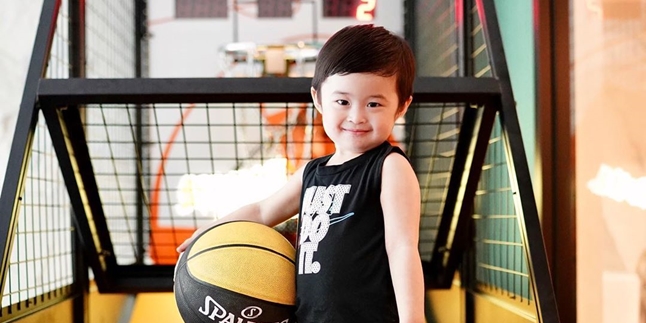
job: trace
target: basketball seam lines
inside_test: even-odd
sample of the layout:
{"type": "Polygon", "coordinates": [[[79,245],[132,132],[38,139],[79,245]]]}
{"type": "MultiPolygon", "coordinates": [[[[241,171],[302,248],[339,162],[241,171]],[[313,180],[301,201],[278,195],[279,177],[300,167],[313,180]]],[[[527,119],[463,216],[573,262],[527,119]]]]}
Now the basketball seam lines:
{"type": "Polygon", "coordinates": [[[295,264],[295,261],[291,259],[287,256],[283,254],[272,249],[256,245],[250,244],[226,244],[228,245],[212,247],[202,250],[198,252],[194,255],[189,258],[187,258],[186,262],[187,262],[201,254],[209,251],[231,247],[250,247],[252,248],[264,250],[273,253],[282,257],[289,261],[293,264],[295,264]]]}

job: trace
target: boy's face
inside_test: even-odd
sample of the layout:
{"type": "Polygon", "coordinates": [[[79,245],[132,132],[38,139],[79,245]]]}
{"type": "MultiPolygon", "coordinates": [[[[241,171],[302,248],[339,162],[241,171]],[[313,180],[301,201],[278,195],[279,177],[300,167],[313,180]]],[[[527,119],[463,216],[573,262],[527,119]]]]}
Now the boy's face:
{"type": "Polygon", "coordinates": [[[370,73],[355,73],[344,75],[335,74],[330,76],[322,83],[320,93],[312,89],[312,96],[317,109],[323,115],[323,126],[326,133],[335,144],[336,153],[350,156],[361,154],[377,146],[387,140],[392,131],[395,122],[398,117],[404,114],[412,98],[408,99],[403,108],[399,109],[399,102],[396,87],[396,76],[385,77],[370,73]]]}

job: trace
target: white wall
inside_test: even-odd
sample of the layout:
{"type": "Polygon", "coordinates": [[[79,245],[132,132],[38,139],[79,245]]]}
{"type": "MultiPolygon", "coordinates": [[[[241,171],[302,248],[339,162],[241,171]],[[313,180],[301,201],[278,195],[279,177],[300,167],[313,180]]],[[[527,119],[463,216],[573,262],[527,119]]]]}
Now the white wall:
{"type": "MultiPolygon", "coordinates": [[[[235,20],[231,11],[226,19],[174,19],[175,0],[149,0],[148,8],[150,41],[150,77],[214,77],[217,72],[217,50],[221,46],[234,41],[234,32],[235,20]]],[[[293,18],[265,19],[252,18],[255,12],[255,5],[244,5],[242,14],[238,14],[238,42],[254,42],[260,44],[275,44],[279,43],[311,40],[313,29],[313,4],[303,2],[299,8],[294,6],[293,18]]],[[[373,23],[384,27],[403,36],[403,1],[378,1],[373,23]]],[[[316,0],[317,23],[317,34],[322,42],[337,30],[347,25],[361,23],[357,20],[349,18],[322,18],[322,1],[316,0]]]]}
{"type": "Polygon", "coordinates": [[[0,124],[0,188],[4,181],[4,177],[19,107],[38,22],[43,0],[16,1],[10,0],[0,0],[0,124]]]}

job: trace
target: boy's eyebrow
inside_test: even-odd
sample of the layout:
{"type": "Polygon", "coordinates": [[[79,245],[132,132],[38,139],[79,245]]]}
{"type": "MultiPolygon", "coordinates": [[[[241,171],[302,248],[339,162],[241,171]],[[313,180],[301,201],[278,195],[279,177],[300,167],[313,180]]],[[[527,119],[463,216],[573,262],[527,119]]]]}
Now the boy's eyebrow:
{"type": "MultiPolygon", "coordinates": [[[[370,95],[367,97],[372,98],[373,98],[385,100],[387,101],[388,100],[384,95],[380,94],[373,94],[375,95],[370,95]]],[[[338,91],[333,91],[332,94],[347,95],[351,94],[348,92],[341,91],[337,90],[338,91]]]]}
{"type": "Polygon", "coordinates": [[[378,95],[371,95],[370,98],[376,98],[381,99],[387,101],[389,100],[385,97],[385,96],[381,94],[376,94],[378,95]]]}

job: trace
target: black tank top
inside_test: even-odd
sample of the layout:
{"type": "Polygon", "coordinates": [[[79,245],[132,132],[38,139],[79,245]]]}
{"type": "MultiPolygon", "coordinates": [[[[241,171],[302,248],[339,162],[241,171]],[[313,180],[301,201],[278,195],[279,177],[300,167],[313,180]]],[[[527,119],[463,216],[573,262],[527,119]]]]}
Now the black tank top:
{"type": "Polygon", "coordinates": [[[304,170],[297,249],[297,272],[296,287],[297,291],[296,316],[298,323],[328,322],[333,323],[351,322],[355,323],[398,322],[397,308],[385,245],[383,212],[380,200],[382,167],[385,159],[392,151],[405,155],[401,150],[386,142],[377,147],[340,165],[325,166],[332,155],[310,161],[304,170]]]}

